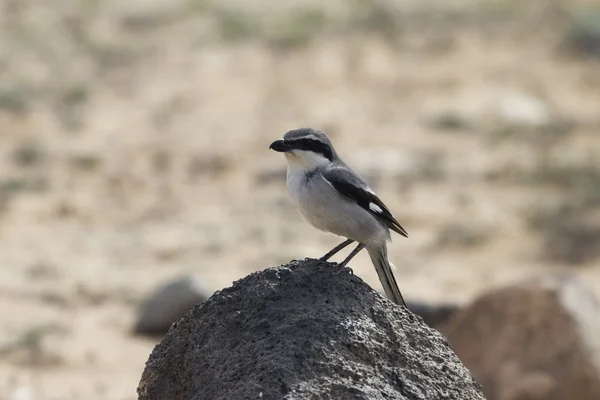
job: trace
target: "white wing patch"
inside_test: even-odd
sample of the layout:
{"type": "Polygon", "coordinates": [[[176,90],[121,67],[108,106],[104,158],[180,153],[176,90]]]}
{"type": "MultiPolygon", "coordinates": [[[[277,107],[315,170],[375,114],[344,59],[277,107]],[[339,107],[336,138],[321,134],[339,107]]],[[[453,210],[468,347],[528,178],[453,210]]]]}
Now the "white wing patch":
{"type": "Polygon", "coordinates": [[[380,207],[376,204],[371,202],[370,204],[369,202],[369,207],[371,211],[382,214],[383,212],[382,208],[380,207]]]}

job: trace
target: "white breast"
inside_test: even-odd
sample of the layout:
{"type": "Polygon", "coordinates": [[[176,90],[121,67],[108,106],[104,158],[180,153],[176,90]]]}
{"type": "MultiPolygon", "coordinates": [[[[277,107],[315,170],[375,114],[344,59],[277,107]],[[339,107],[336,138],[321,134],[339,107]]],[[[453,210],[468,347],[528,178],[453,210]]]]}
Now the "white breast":
{"type": "Polygon", "coordinates": [[[290,194],[297,204],[304,219],[317,229],[355,240],[363,243],[374,240],[385,240],[389,233],[372,215],[355,204],[340,195],[335,189],[319,176],[319,172],[313,172],[317,175],[307,179],[307,171],[288,165],[287,183],[290,194]]]}
{"type": "Polygon", "coordinates": [[[302,209],[302,204],[306,202],[306,186],[304,185],[306,178],[306,173],[303,169],[295,168],[290,165],[287,171],[287,183],[288,189],[292,197],[296,202],[302,209]]]}

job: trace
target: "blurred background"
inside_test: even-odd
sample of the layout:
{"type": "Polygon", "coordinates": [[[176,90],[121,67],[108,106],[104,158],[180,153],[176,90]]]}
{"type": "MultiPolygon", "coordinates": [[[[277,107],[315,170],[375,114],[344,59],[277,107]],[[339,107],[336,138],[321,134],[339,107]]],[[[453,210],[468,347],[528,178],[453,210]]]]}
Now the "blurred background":
{"type": "MultiPolygon", "coordinates": [[[[156,341],[131,334],[141,303],[159,285],[185,275],[194,275],[209,294],[256,270],[307,257],[319,257],[342,240],[319,232],[304,222],[291,202],[285,184],[285,158],[267,149],[270,143],[292,128],[312,127],[327,131],[343,159],[365,177],[411,235],[409,241],[396,235],[389,249],[400,286],[407,299],[432,303],[466,303],[489,288],[548,272],[566,271],[581,278],[600,294],[600,4],[596,1],[538,0],[387,1],[349,0],[315,1],[151,0],[3,0],[0,9],[0,343],[0,399],[134,399],[141,372],[156,341]]],[[[379,283],[366,252],[352,261],[353,272],[380,291],[379,283]]]]}

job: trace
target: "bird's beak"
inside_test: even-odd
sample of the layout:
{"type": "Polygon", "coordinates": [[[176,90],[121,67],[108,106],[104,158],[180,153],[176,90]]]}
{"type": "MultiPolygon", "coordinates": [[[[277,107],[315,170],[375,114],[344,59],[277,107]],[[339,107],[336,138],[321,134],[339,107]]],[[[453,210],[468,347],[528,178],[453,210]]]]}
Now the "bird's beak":
{"type": "Polygon", "coordinates": [[[289,145],[285,143],[283,139],[279,139],[279,140],[274,141],[268,148],[278,152],[286,152],[290,150],[290,149],[289,145]]]}

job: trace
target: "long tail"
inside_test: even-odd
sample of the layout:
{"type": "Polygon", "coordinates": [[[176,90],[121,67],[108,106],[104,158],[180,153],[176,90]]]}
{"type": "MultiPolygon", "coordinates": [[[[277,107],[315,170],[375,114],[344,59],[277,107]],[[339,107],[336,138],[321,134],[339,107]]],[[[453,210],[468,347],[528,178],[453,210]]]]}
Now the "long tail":
{"type": "Polygon", "coordinates": [[[367,246],[367,250],[378,275],[380,281],[387,297],[395,303],[406,307],[405,302],[395,279],[393,272],[393,265],[389,262],[387,252],[387,244],[384,242],[382,246],[367,246]]]}

